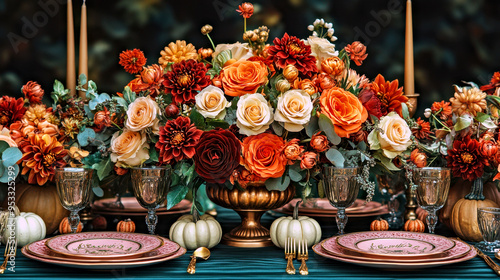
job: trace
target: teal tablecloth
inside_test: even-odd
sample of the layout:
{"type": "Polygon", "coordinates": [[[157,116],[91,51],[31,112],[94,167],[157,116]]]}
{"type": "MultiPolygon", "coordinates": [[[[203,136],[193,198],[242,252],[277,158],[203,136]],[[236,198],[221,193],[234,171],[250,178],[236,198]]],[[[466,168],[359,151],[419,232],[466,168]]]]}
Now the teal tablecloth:
{"type": "MultiPolygon", "coordinates": [[[[286,262],[283,251],[275,247],[259,248],[237,248],[219,244],[212,252],[210,259],[206,261],[200,261],[197,265],[196,274],[190,275],[185,272],[190,259],[189,256],[192,251],[177,259],[155,265],[125,270],[101,271],[95,271],[67,268],[35,261],[25,257],[18,251],[15,263],[15,272],[6,271],[4,275],[0,275],[6,279],[77,279],[81,278],[102,279],[225,279],[368,279],[372,280],[381,279],[498,279],[495,273],[478,257],[466,262],[423,270],[398,272],[390,271],[385,271],[344,263],[324,258],[315,254],[311,249],[308,264],[310,274],[306,276],[298,275],[289,275],[285,273],[286,262]]],[[[237,225],[239,218],[234,211],[219,208],[219,214],[217,218],[223,225],[225,231],[237,225]]],[[[333,226],[323,225],[325,237],[333,235],[335,231],[333,226]]],[[[361,222],[351,221],[351,228],[359,227],[361,231],[367,226],[367,222],[361,222]]],[[[263,224],[269,226],[274,217],[266,213],[263,217],[263,224]]],[[[294,261],[297,270],[300,262],[294,261]]],[[[3,246],[1,252],[5,251],[3,246]]]]}

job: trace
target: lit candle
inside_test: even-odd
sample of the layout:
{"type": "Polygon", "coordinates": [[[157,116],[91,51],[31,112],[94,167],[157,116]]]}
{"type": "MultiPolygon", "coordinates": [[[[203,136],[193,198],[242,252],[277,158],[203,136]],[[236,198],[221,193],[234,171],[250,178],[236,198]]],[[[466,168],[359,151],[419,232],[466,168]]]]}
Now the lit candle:
{"type": "Polygon", "coordinates": [[[414,66],[413,41],[412,18],[412,11],[411,0],[407,0],[406,19],[406,25],[405,48],[405,61],[404,84],[404,90],[406,95],[411,95],[415,94],[414,83],[414,66]]]}
{"type": "Polygon", "coordinates": [[[71,96],[75,96],[76,90],[76,77],[75,54],[74,31],[74,26],[73,15],[72,0],[67,0],[67,57],[66,88],[70,89],[71,96]]]}
{"type": "MultiPolygon", "coordinates": [[[[84,0],[81,10],[80,38],[79,59],[79,75],[84,73],[88,81],[88,60],[87,37],[87,17],[86,4],[85,6],[86,1],[84,0]]],[[[79,96],[84,100],[86,94],[84,91],[80,91],[79,96]]]]}

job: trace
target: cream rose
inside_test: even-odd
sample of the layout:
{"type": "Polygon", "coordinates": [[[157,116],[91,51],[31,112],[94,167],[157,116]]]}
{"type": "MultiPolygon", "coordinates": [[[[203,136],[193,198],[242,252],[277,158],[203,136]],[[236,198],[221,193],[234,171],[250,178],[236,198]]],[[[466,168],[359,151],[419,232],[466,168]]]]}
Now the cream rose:
{"type": "Polygon", "coordinates": [[[220,88],[210,85],[205,88],[197,94],[195,98],[197,111],[201,114],[206,118],[223,119],[226,114],[225,108],[231,106],[231,103],[226,100],[224,93],[220,88]]]}
{"type": "Polygon", "coordinates": [[[292,132],[298,132],[302,130],[306,124],[310,121],[313,105],[309,94],[302,90],[290,90],[286,92],[282,95],[278,97],[277,107],[275,114],[275,120],[282,123],[285,129],[292,132]]]}
{"type": "Polygon", "coordinates": [[[321,62],[325,59],[329,57],[336,56],[338,56],[339,52],[335,50],[335,45],[331,43],[331,42],[324,38],[320,38],[315,36],[309,36],[305,44],[310,46],[311,48],[311,55],[313,55],[317,59],[316,63],[317,68],[321,70],[321,62]]]}
{"type": "Polygon", "coordinates": [[[116,132],[113,136],[111,140],[111,153],[110,157],[113,162],[116,162],[118,167],[132,167],[141,165],[145,161],[149,159],[149,146],[147,142],[146,143],[147,138],[145,134],[138,132],[136,132],[125,129],[122,134],[116,132]]]}
{"type": "Polygon", "coordinates": [[[4,141],[11,147],[18,147],[18,146],[15,141],[11,138],[9,129],[8,129],[4,127],[0,132],[0,141],[4,141]]]}
{"type": "Polygon", "coordinates": [[[127,112],[127,119],[125,125],[126,128],[132,131],[140,131],[151,126],[153,133],[158,134],[159,130],[159,121],[157,117],[160,113],[159,105],[152,99],[148,97],[139,97],[133,102],[129,106],[127,112]]]}
{"type": "Polygon", "coordinates": [[[405,120],[399,116],[396,112],[392,112],[382,118],[377,128],[372,131],[368,137],[368,141],[372,150],[382,149],[383,155],[390,159],[392,159],[406,150],[411,144],[411,130],[405,120]]]}
{"type": "Polygon", "coordinates": [[[250,47],[249,49],[248,43],[243,43],[236,42],[238,43],[230,44],[218,44],[216,47],[214,52],[212,56],[215,58],[218,54],[222,52],[222,51],[229,50],[231,51],[232,59],[234,59],[237,61],[242,60],[246,60],[251,57],[254,56],[252,51],[250,47]]]}
{"type": "Polygon", "coordinates": [[[262,95],[258,94],[247,94],[242,96],[241,96],[237,104],[237,125],[240,130],[240,133],[248,136],[260,134],[269,128],[269,126],[273,121],[273,112],[271,106],[262,95]]]}

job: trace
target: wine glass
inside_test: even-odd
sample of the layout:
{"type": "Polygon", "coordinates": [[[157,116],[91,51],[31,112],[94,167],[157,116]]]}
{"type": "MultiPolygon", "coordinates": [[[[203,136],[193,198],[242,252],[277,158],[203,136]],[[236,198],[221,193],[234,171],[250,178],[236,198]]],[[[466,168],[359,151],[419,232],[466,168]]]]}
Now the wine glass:
{"type": "Polygon", "coordinates": [[[399,203],[398,198],[404,194],[405,184],[406,179],[404,173],[405,172],[398,172],[394,173],[386,174],[376,176],[379,190],[383,197],[387,200],[387,204],[389,212],[389,216],[387,220],[391,229],[396,229],[402,227],[402,222],[400,218],[398,218],[398,213],[399,203]]]}
{"type": "Polygon", "coordinates": [[[145,219],[150,234],[154,234],[155,229],[158,219],[155,211],[166,201],[171,182],[171,176],[172,168],[168,167],[157,167],[131,168],[131,177],[134,194],[140,205],[148,210],[148,213],[145,219]]]}
{"type": "Polygon", "coordinates": [[[85,168],[55,168],[55,179],[58,196],[63,207],[71,212],[69,218],[68,218],[72,233],[76,233],[77,228],[80,222],[80,218],[78,212],[89,205],[92,192],[91,186],[93,174],[93,169],[85,168]]]}
{"type": "Polygon", "coordinates": [[[338,209],[336,217],[336,220],[339,231],[339,235],[343,235],[348,218],[345,213],[345,209],[353,204],[357,197],[360,187],[360,185],[356,177],[361,174],[362,170],[360,167],[348,168],[338,168],[331,166],[324,166],[323,171],[323,185],[325,194],[331,205],[338,209]]]}
{"type": "Polygon", "coordinates": [[[423,168],[417,168],[414,172],[414,180],[417,185],[416,193],[417,195],[417,201],[420,207],[429,213],[426,219],[427,224],[429,229],[429,233],[434,233],[435,228],[437,221],[436,211],[443,207],[447,199],[450,185],[450,176],[451,172],[449,168],[431,167],[425,167],[423,168]]]}
{"type": "Polygon", "coordinates": [[[483,207],[477,209],[478,222],[479,228],[483,238],[483,241],[480,242],[475,246],[484,251],[491,252],[499,251],[500,246],[499,242],[500,238],[500,208],[490,207],[483,207]]]}

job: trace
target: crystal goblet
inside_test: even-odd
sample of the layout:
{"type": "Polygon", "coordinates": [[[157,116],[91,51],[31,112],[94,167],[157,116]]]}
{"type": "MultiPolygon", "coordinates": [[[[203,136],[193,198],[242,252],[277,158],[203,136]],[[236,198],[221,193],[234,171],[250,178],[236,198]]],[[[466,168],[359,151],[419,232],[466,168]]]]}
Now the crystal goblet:
{"type": "Polygon", "coordinates": [[[340,235],[344,234],[344,229],[347,223],[348,219],[345,213],[345,209],[353,204],[357,197],[360,188],[360,184],[356,177],[361,174],[362,168],[358,167],[350,168],[338,168],[331,166],[325,166],[323,169],[323,185],[325,194],[331,205],[338,209],[336,219],[337,224],[340,235]]]}
{"type": "Polygon", "coordinates": [[[449,168],[431,167],[426,167],[422,168],[417,168],[414,172],[414,180],[417,185],[416,191],[417,197],[417,201],[420,207],[429,213],[426,219],[427,224],[429,229],[429,233],[433,234],[438,220],[437,219],[436,211],[442,208],[444,205],[448,196],[450,184],[450,176],[451,172],[449,168]]]}
{"type": "Polygon", "coordinates": [[[78,212],[89,205],[92,192],[91,186],[93,174],[93,169],[85,168],[56,168],[55,173],[55,179],[58,195],[61,203],[64,208],[70,211],[70,215],[68,218],[72,233],[76,233],[77,228],[80,222],[80,218],[78,212]]]}
{"type": "Polygon", "coordinates": [[[381,194],[386,201],[387,199],[387,204],[389,212],[389,217],[385,220],[387,220],[391,229],[398,229],[402,227],[402,221],[398,214],[399,203],[398,198],[404,194],[405,184],[406,179],[404,172],[401,171],[399,172],[389,174],[377,175],[378,188],[381,194]]]}
{"type": "Polygon", "coordinates": [[[171,182],[171,176],[172,168],[168,167],[155,167],[133,168],[131,170],[131,177],[134,194],[140,205],[148,210],[148,213],[145,219],[150,234],[154,234],[155,229],[158,219],[155,211],[166,201],[171,182]]]}
{"type": "Polygon", "coordinates": [[[500,208],[490,207],[483,207],[477,209],[478,222],[479,228],[483,237],[483,241],[479,242],[476,246],[482,250],[489,252],[493,252],[497,251],[500,247],[499,240],[500,242],[500,208]]]}

